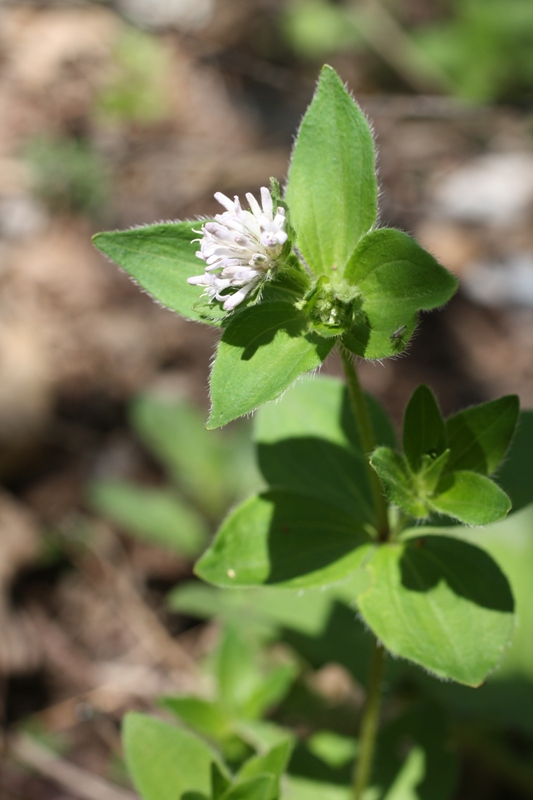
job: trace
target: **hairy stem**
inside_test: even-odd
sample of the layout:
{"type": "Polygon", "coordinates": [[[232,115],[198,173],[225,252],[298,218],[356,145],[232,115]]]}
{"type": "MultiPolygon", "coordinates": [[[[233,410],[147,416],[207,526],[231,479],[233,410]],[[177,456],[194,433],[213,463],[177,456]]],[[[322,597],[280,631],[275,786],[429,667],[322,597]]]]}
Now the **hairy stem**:
{"type": "Polygon", "coordinates": [[[372,495],[372,501],[376,516],[376,525],[379,539],[383,541],[387,540],[390,534],[388,521],[387,504],[377,475],[370,465],[368,458],[376,447],[373,429],[366,402],[359,381],[352,357],[349,352],[341,347],[341,353],[352,411],[355,419],[363,452],[367,457],[365,461],[366,471],[372,495]]]}
{"type": "MultiPolygon", "coordinates": [[[[365,465],[372,496],[372,501],[376,516],[376,524],[379,540],[383,542],[390,538],[387,505],[378,477],[370,465],[369,457],[376,447],[376,443],[372,423],[365,398],[361,388],[351,354],[342,347],[341,352],[351,406],[356,423],[363,452],[366,456],[365,465]]],[[[360,748],[354,775],[353,790],[354,800],[360,800],[371,778],[379,716],[382,676],[385,650],[374,638],[374,647],[370,666],[366,705],[362,722],[359,742],[360,748]]]]}
{"type": "Polygon", "coordinates": [[[374,648],[371,661],[366,703],[361,727],[359,755],[357,759],[353,785],[353,800],[361,800],[371,778],[379,716],[382,679],[385,651],[378,641],[374,638],[374,648]]]}

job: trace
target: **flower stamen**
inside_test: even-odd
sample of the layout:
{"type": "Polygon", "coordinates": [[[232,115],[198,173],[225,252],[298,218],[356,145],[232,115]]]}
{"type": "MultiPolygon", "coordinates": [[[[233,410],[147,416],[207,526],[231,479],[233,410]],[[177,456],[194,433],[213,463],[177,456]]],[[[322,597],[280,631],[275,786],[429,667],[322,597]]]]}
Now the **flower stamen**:
{"type": "Polygon", "coordinates": [[[285,231],[285,210],[280,206],[275,213],[272,197],[268,188],[261,187],[261,207],[252,193],[245,194],[251,211],[242,210],[238,196],[232,200],[219,191],[213,196],[226,209],[223,213],[215,215],[215,221],[206,223],[199,232],[202,238],[193,240],[201,245],[195,255],[207,263],[204,274],[188,278],[188,284],[202,286],[210,302],[215,301],[222,302],[224,310],[231,311],[254,289],[271,275],[288,237],[285,231]]]}

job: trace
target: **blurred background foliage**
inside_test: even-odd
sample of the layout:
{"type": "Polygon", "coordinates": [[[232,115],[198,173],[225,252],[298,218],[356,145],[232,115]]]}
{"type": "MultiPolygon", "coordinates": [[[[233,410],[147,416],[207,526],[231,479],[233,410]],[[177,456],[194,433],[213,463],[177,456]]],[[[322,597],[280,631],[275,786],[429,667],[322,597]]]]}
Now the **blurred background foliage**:
{"type": "MultiPolygon", "coordinates": [[[[380,153],[381,221],[412,233],[461,279],[461,291],[446,310],[424,318],[408,358],[360,366],[365,387],[379,397],[398,424],[413,386],[422,381],[432,385],[446,413],[506,393],[519,393],[524,407],[533,406],[533,9],[529,0],[218,0],[6,0],[0,3],[0,590],[0,717],[11,749],[0,765],[0,784],[7,800],[76,800],[80,786],[94,785],[94,800],[132,797],[122,757],[119,726],[126,709],[152,710],[163,695],[167,710],[220,746],[236,762],[261,744],[277,742],[281,723],[301,734],[290,769],[295,788],[309,798],[311,774],[334,786],[343,781],[362,704],[368,643],[348,599],[339,591],[290,596],[285,593],[220,593],[195,581],[191,565],[228,508],[261,483],[253,461],[249,420],[220,432],[205,432],[207,371],[214,344],[213,331],[181,321],[157,306],[90,247],[94,231],[215,213],[214,192],[256,192],[273,175],[283,182],[295,128],[310,99],[319,67],[326,60],[338,70],[372,120],[380,153]],[[229,670],[239,676],[243,691],[224,680],[229,670]],[[51,748],[60,766],[45,767],[51,748]]],[[[399,662],[390,662],[382,786],[412,785],[420,758],[437,751],[437,774],[457,779],[457,798],[493,800],[533,797],[532,625],[529,600],[533,534],[530,508],[499,526],[479,532],[516,585],[520,619],[514,646],[490,681],[479,691],[441,684],[399,662]],[[398,741],[398,721],[406,713],[411,745],[398,741]],[[434,705],[429,717],[416,703],[429,698],[434,705]]],[[[337,375],[340,366],[333,357],[325,369],[337,375]]],[[[431,796],[449,786],[439,778],[431,796]]]]}
{"type": "Polygon", "coordinates": [[[452,2],[431,4],[343,2],[329,2],[325,0],[293,0],[286,5],[283,16],[283,30],[292,51],[314,62],[340,52],[356,53],[368,59],[375,53],[382,61],[377,87],[384,91],[391,88],[391,76],[385,77],[383,67],[391,67],[415,89],[424,83],[446,94],[479,103],[494,102],[526,103],[531,101],[533,81],[533,8],[529,0],[512,0],[503,6],[500,0],[456,0],[452,2]]]}

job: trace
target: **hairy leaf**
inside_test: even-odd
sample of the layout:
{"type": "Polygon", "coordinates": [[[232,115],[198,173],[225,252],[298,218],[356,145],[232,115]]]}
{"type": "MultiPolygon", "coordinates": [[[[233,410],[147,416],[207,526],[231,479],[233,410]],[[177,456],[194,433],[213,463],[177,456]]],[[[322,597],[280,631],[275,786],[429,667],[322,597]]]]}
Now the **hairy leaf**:
{"type": "Polygon", "coordinates": [[[377,185],[375,173],[373,140],[368,122],[332,68],[326,65],[322,70],[314,98],[305,115],[298,133],[290,165],[286,196],[291,214],[291,220],[297,232],[297,245],[314,273],[332,275],[342,269],[361,236],[371,229],[375,222],[377,211],[377,185]]]}
{"type": "Polygon", "coordinates": [[[413,530],[413,537],[401,543],[383,545],[375,550],[362,568],[366,581],[356,599],[362,615],[375,634],[392,653],[410,660],[441,677],[452,679],[471,686],[478,686],[497,665],[512,635],[514,602],[508,582],[498,566],[485,551],[457,539],[438,535],[417,536],[413,530]]]}

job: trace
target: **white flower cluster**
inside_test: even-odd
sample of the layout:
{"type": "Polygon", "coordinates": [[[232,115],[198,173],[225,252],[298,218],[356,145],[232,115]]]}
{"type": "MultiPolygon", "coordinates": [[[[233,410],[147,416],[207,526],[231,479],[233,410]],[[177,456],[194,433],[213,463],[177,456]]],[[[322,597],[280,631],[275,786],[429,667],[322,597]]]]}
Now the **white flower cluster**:
{"type": "Polygon", "coordinates": [[[231,311],[266,277],[280,255],[288,236],[284,230],[285,214],[283,207],[277,208],[275,214],[271,194],[267,188],[261,187],[261,207],[251,192],[246,194],[251,211],[242,210],[238,196],[232,201],[219,191],[214,195],[218,202],[227,210],[223,213],[215,215],[215,221],[206,223],[201,230],[202,238],[194,240],[200,242],[200,250],[195,254],[207,263],[204,274],[189,278],[188,283],[204,287],[204,294],[211,300],[222,301],[224,310],[231,311]]]}

